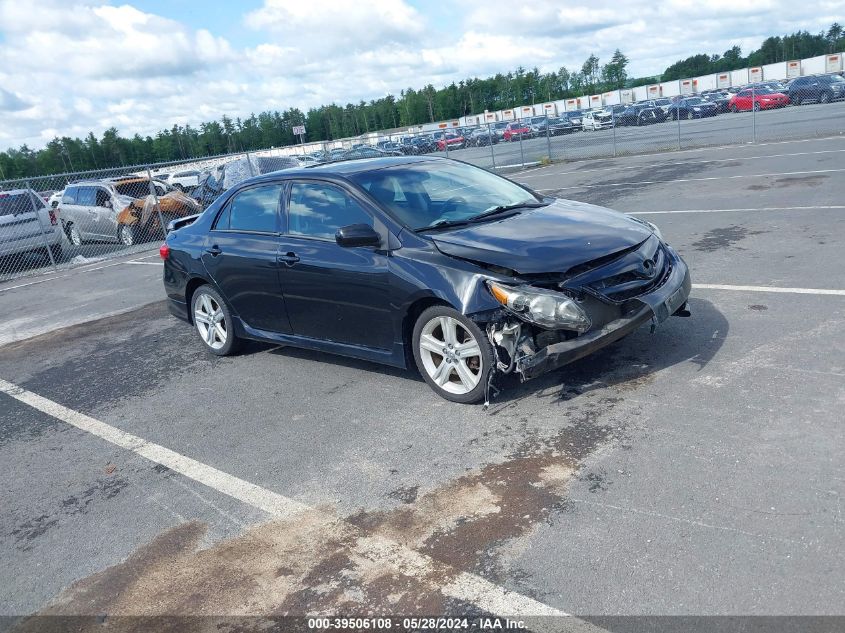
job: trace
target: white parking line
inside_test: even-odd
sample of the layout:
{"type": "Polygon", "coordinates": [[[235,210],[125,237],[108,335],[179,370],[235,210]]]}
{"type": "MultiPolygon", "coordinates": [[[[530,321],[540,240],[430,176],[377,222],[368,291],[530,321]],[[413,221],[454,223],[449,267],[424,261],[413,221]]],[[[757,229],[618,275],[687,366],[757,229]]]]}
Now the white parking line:
{"type": "Polygon", "coordinates": [[[608,183],[601,183],[589,185],[583,185],[555,188],[537,189],[537,191],[558,191],[574,189],[622,186],[660,184],[668,184],[690,182],[697,182],[733,179],[753,178],[817,174],[845,172],[845,168],[837,169],[787,172],[782,172],[758,174],[722,176],[668,180],[640,181],[608,183]]]}
{"type": "Polygon", "coordinates": [[[845,149],[838,149],[834,150],[824,150],[809,152],[802,152],[768,155],[744,157],[736,157],[687,161],[681,160],[668,162],[639,164],[589,169],[584,169],[570,170],[558,172],[552,172],[540,174],[536,173],[532,173],[520,176],[526,178],[531,178],[588,173],[607,171],[615,171],[657,167],[665,167],[677,165],[703,164],[712,163],[742,161],[801,156],[832,153],[838,153],[845,152],[845,149]]]}
{"type": "Polygon", "coordinates": [[[725,209],[700,209],[678,210],[647,211],[633,212],[625,212],[630,215],[678,214],[693,213],[710,213],[733,212],[766,211],[812,210],[841,210],[845,209],[845,205],[828,205],[824,206],[804,206],[782,207],[739,208],[725,209]]]}
{"type": "Polygon", "coordinates": [[[163,266],[163,262],[157,262],[135,261],[127,261],[122,263],[125,263],[123,264],[136,265],[144,265],[163,266]]]}
{"type": "Polygon", "coordinates": [[[697,284],[692,284],[692,288],[697,289],[725,290],[730,291],[755,292],[782,293],[845,296],[845,290],[837,289],[792,288],[788,287],[755,286],[745,285],[698,284],[697,284]]]}
{"type": "MultiPolygon", "coordinates": [[[[641,154],[637,154],[626,157],[619,157],[619,159],[630,159],[644,156],[649,157],[655,156],[661,154],[669,154],[676,156],[681,154],[698,153],[704,153],[714,151],[721,151],[727,149],[736,149],[747,146],[750,147],[762,147],[776,145],[790,144],[836,140],[843,140],[843,136],[829,136],[829,137],[788,140],[782,141],[775,141],[763,143],[750,143],[750,142],[730,144],[711,147],[693,148],[682,150],[665,150],[641,154]]],[[[596,160],[609,160],[613,157],[604,157],[577,159],[569,162],[584,162],[596,160]]],[[[528,173],[550,168],[548,165],[527,170],[521,173],[528,173]]],[[[743,157],[735,157],[734,160],[741,160],[743,157]]]]}
{"type": "MultiPolygon", "coordinates": [[[[68,424],[179,473],[195,481],[278,518],[287,519],[306,512],[332,525],[342,521],[336,517],[227,473],[81,413],[4,380],[0,379],[0,391],[29,406],[68,424]]],[[[451,574],[441,574],[448,566],[385,537],[360,535],[353,546],[356,553],[379,565],[390,567],[402,575],[422,579],[439,575],[451,578],[437,589],[446,596],[475,605],[483,610],[501,616],[568,616],[568,614],[528,597],[501,587],[475,574],[451,569],[451,574]]],[[[549,621],[548,631],[562,628],[549,621]]]]}

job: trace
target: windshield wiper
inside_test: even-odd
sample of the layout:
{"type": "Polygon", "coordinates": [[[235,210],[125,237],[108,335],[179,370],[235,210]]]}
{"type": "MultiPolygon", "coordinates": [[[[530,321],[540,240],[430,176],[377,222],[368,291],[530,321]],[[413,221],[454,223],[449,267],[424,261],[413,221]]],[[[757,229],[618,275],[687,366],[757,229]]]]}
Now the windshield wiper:
{"type": "Polygon", "coordinates": [[[466,221],[470,222],[474,222],[507,212],[525,208],[539,208],[547,205],[547,203],[531,202],[526,201],[521,203],[506,205],[502,205],[490,208],[481,213],[471,217],[466,221]]]}
{"type": "Polygon", "coordinates": [[[465,226],[469,224],[469,221],[465,220],[438,220],[438,221],[430,225],[414,229],[414,232],[422,232],[422,231],[455,227],[460,226],[465,226]]]}

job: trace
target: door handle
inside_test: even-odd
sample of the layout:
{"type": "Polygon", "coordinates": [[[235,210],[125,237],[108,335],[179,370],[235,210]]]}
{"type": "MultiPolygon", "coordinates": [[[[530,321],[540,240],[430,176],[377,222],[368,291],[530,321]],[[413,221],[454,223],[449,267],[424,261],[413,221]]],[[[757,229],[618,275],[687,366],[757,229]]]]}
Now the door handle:
{"type": "Polygon", "coordinates": [[[286,252],[288,253],[277,255],[277,262],[282,263],[288,266],[292,266],[294,264],[300,261],[300,257],[292,252],[286,252]]]}
{"type": "Polygon", "coordinates": [[[205,251],[215,257],[221,254],[222,252],[218,245],[215,244],[210,248],[205,251]]]}

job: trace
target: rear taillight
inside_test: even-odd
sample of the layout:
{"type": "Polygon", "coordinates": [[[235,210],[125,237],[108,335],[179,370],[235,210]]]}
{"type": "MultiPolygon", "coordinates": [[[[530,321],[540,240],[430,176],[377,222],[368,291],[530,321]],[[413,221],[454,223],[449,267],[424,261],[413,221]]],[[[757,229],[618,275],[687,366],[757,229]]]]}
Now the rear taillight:
{"type": "Polygon", "coordinates": [[[51,209],[47,211],[50,219],[50,223],[54,226],[58,224],[58,219],[56,215],[55,210],[51,209]]]}
{"type": "Polygon", "coordinates": [[[169,246],[165,243],[160,246],[159,253],[161,259],[166,260],[168,259],[170,254],[170,250],[169,246]]]}

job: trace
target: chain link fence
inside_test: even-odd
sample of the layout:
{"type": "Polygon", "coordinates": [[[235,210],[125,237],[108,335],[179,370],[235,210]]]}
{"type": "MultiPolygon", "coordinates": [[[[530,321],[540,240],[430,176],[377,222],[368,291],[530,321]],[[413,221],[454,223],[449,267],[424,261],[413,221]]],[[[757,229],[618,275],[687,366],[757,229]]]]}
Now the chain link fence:
{"type": "Polygon", "coordinates": [[[752,143],[767,143],[841,135],[845,111],[845,101],[805,103],[798,107],[778,99],[769,86],[750,86],[732,93],[715,91],[709,95],[656,99],[643,102],[467,126],[449,125],[432,132],[406,131],[289,147],[200,158],[174,163],[136,166],[0,182],[0,280],[88,263],[103,258],[151,250],[158,246],[171,220],[201,212],[223,192],[246,178],[275,170],[324,162],[388,155],[441,155],[502,173],[554,163],[724,146],[752,143]]]}

